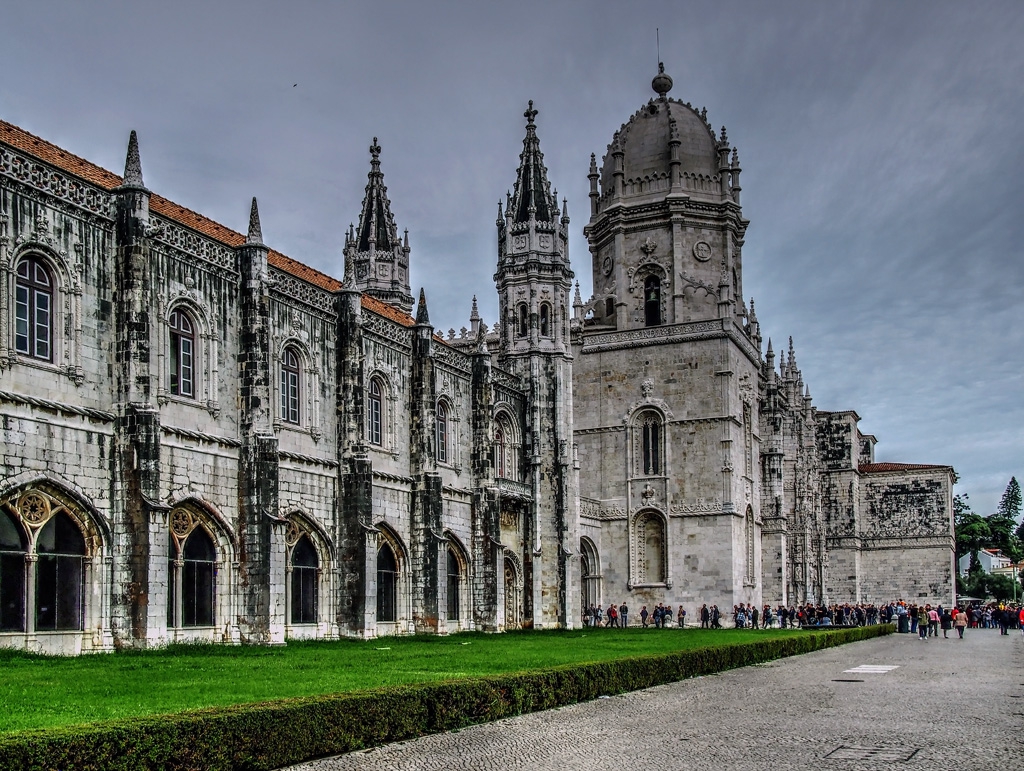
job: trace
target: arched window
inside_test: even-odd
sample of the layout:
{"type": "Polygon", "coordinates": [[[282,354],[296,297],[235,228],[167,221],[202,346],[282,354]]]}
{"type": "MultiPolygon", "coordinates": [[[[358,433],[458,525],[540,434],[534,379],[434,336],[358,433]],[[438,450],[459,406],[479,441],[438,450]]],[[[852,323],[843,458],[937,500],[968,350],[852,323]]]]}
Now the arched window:
{"type": "Polygon", "coordinates": [[[397,622],[397,605],[398,571],[397,561],[394,552],[388,543],[384,543],[380,548],[377,555],[377,622],[397,622]]]}
{"type": "Polygon", "coordinates": [[[529,326],[528,322],[529,318],[529,313],[528,306],[524,303],[518,305],[517,320],[517,337],[523,338],[528,336],[528,332],[529,326]]]}
{"type": "Polygon", "coordinates": [[[653,584],[665,582],[665,540],[664,523],[660,516],[652,512],[641,515],[637,522],[636,533],[638,584],[653,584]]]}
{"type": "Polygon", "coordinates": [[[23,530],[6,512],[0,511],[0,632],[17,631],[25,631],[25,584],[27,544],[23,530]]]}
{"type": "Polygon", "coordinates": [[[517,449],[514,443],[514,436],[511,424],[506,414],[499,414],[496,423],[494,452],[495,450],[495,473],[498,478],[517,479],[517,449]]]}
{"type": "Polygon", "coordinates": [[[551,309],[548,304],[545,303],[540,305],[540,337],[551,337],[550,324],[551,309]]]}
{"type": "Polygon", "coordinates": [[[638,476],[657,476],[663,474],[663,426],[661,416],[654,411],[643,412],[637,421],[635,428],[635,435],[636,443],[635,452],[638,476]]]}
{"type": "Polygon", "coordinates": [[[300,371],[299,358],[294,348],[289,347],[284,350],[281,363],[281,419],[285,422],[293,424],[300,424],[300,371]]]}
{"type": "Polygon", "coordinates": [[[290,624],[306,624],[317,623],[317,614],[318,556],[313,544],[308,535],[303,535],[292,548],[291,557],[290,587],[291,613],[290,624]]]}
{"type": "Polygon", "coordinates": [[[651,275],[646,278],[644,286],[644,304],[645,326],[656,326],[662,324],[661,313],[661,282],[659,277],[651,275]]]}
{"type": "Polygon", "coordinates": [[[38,558],[36,569],[36,627],[37,631],[60,630],[79,630],[83,628],[84,571],[85,541],[79,528],[66,513],[60,512],[49,519],[40,531],[36,543],[38,558]]]}
{"type": "Polygon", "coordinates": [[[170,332],[169,346],[170,350],[170,394],[190,398],[195,394],[194,370],[195,350],[195,326],[188,314],[178,308],[171,312],[168,323],[170,332]]]}
{"type": "Polygon", "coordinates": [[[443,401],[438,401],[436,412],[436,445],[437,461],[441,463],[449,463],[449,437],[450,412],[447,404],[443,401]]]}
{"type": "Polygon", "coordinates": [[[505,613],[505,629],[518,628],[521,621],[521,597],[519,583],[519,574],[512,560],[506,556],[504,560],[504,591],[505,613]]]}
{"type": "Polygon", "coordinates": [[[449,546],[447,553],[447,620],[456,621],[460,619],[462,576],[462,568],[461,563],[453,548],[449,546]]]}
{"type": "Polygon", "coordinates": [[[16,313],[15,347],[18,352],[41,360],[52,361],[52,321],[54,285],[51,275],[41,260],[34,257],[28,257],[19,262],[17,272],[15,305],[16,313]]]}
{"type": "Polygon", "coordinates": [[[600,564],[598,553],[592,541],[585,536],[580,542],[581,566],[581,600],[584,608],[602,604],[601,595],[601,587],[600,564]]]}
{"type": "Polygon", "coordinates": [[[204,528],[200,526],[194,528],[182,546],[181,591],[181,619],[183,627],[210,626],[214,624],[215,578],[216,549],[210,536],[204,528]]]}
{"type": "Polygon", "coordinates": [[[384,406],[383,389],[379,378],[372,378],[370,382],[367,409],[366,434],[368,442],[375,445],[383,445],[383,410],[384,406]]]}

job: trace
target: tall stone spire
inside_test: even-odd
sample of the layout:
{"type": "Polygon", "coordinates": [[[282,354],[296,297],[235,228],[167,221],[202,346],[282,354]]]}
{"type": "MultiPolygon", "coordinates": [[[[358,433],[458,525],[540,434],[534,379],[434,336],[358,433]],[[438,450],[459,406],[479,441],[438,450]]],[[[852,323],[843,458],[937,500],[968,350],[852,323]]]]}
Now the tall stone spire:
{"type": "Polygon", "coordinates": [[[395,306],[410,314],[413,304],[408,275],[410,249],[407,231],[401,239],[392,213],[380,161],[381,148],[375,136],[370,147],[371,165],[357,229],[346,241],[345,257],[353,272],[357,289],[395,306]]]}
{"type": "Polygon", "coordinates": [[[142,172],[138,140],[136,131],[132,130],[130,134],[122,186],[125,187],[145,188],[142,172]]]}
{"type": "Polygon", "coordinates": [[[542,223],[552,221],[552,214],[558,205],[552,196],[536,130],[535,119],[538,113],[534,108],[532,99],[524,115],[527,119],[527,131],[512,199],[513,219],[514,223],[525,223],[532,219],[542,223]]]}
{"type": "Polygon", "coordinates": [[[263,244],[263,240],[256,197],[252,197],[250,216],[247,236],[246,241],[247,244],[263,244]]]}

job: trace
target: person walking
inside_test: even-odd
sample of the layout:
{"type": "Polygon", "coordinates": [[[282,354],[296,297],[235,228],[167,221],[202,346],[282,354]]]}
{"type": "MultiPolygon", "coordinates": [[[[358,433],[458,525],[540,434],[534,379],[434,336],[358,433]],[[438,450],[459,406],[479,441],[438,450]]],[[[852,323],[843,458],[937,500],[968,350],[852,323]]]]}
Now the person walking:
{"type": "Polygon", "coordinates": [[[703,604],[700,613],[700,628],[706,629],[709,628],[710,614],[707,604],[703,604]]]}
{"type": "Polygon", "coordinates": [[[963,639],[964,630],[968,623],[967,615],[962,608],[957,607],[953,617],[953,625],[957,632],[960,639],[963,639]]]}
{"type": "Polygon", "coordinates": [[[643,628],[648,628],[648,623],[649,613],[645,604],[641,607],[640,615],[641,623],[643,628]]]}
{"type": "Polygon", "coordinates": [[[953,620],[953,616],[949,609],[944,609],[940,621],[941,626],[944,638],[948,638],[948,630],[952,629],[953,620]]]}

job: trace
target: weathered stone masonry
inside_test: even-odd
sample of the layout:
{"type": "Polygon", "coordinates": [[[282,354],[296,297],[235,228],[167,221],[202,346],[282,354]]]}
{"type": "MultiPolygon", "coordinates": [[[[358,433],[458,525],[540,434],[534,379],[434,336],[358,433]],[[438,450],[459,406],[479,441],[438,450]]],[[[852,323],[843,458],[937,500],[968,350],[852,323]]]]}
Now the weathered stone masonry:
{"type": "Polygon", "coordinates": [[[591,157],[589,243],[595,294],[584,302],[569,261],[569,205],[550,188],[531,102],[513,191],[498,208],[496,286],[500,315],[489,329],[473,306],[469,329],[438,335],[409,285],[410,236],[398,235],[375,139],[359,224],[345,234],[340,282],[266,246],[253,199],[245,236],[179,206],[145,187],[137,136],[130,136],[124,176],[118,176],[0,121],[0,399],[4,445],[0,501],[0,645],[68,654],[185,641],[280,644],[290,639],[578,626],[585,605],[627,602],[633,611],[662,602],[696,611],[702,603],[915,600],[950,601],[953,583],[950,467],[875,463],[874,437],[860,434],[857,413],[816,410],[790,344],[777,367],[770,340],[765,355],[753,301],[743,299],[742,250],[749,222],[741,215],[738,153],[701,111],[667,96],[672,80],[661,72],[653,83],[657,95],[616,132],[601,165],[591,157]]]}

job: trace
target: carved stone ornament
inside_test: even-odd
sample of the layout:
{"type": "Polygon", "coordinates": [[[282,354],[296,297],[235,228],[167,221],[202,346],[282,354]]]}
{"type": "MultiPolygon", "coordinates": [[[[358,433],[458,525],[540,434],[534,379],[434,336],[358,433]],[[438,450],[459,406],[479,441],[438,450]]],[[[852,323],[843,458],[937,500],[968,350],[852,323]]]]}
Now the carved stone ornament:
{"type": "Polygon", "coordinates": [[[650,256],[657,250],[658,246],[657,242],[652,237],[648,236],[641,245],[640,248],[644,253],[645,255],[650,256]]]}
{"type": "Polygon", "coordinates": [[[711,247],[706,241],[697,241],[693,247],[693,254],[696,259],[701,262],[706,262],[711,259],[713,252],[711,247]]]}
{"type": "Polygon", "coordinates": [[[191,515],[187,510],[179,508],[173,511],[171,517],[171,529],[174,534],[179,537],[184,537],[190,532],[193,526],[193,520],[191,515]]]}
{"type": "Polygon", "coordinates": [[[49,519],[51,512],[49,500],[44,496],[36,492],[28,492],[23,495],[19,501],[18,508],[22,518],[25,522],[35,525],[43,523],[49,519]]]}
{"type": "Polygon", "coordinates": [[[653,487],[648,482],[642,492],[641,497],[645,506],[650,506],[656,497],[656,493],[653,487]]]}
{"type": "Polygon", "coordinates": [[[645,378],[641,384],[641,389],[644,397],[649,399],[653,389],[654,383],[653,379],[649,378],[645,378]]]}
{"type": "Polygon", "coordinates": [[[605,276],[610,275],[612,271],[614,266],[614,262],[611,255],[607,255],[604,259],[602,265],[602,269],[605,276]]]}
{"type": "Polygon", "coordinates": [[[539,245],[541,249],[549,249],[551,246],[551,240],[550,236],[542,233],[539,237],[539,245]]]}
{"type": "Polygon", "coordinates": [[[521,235],[513,237],[513,249],[517,251],[521,251],[526,249],[527,243],[527,239],[525,235],[521,235]]]}
{"type": "Polygon", "coordinates": [[[296,520],[289,518],[287,529],[285,536],[286,544],[290,547],[295,545],[301,537],[303,533],[296,520]]]}

